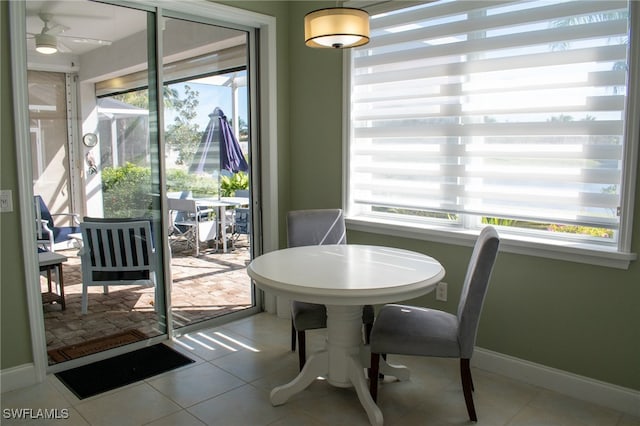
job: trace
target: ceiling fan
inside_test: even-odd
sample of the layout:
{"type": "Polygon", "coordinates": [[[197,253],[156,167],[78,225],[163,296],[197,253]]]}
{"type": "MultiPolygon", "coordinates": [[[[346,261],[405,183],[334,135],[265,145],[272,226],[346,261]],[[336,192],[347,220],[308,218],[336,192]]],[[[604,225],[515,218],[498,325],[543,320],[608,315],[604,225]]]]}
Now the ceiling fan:
{"type": "Polygon", "coordinates": [[[28,33],[31,38],[35,39],[36,50],[41,53],[46,54],[52,54],[58,51],[63,52],[71,52],[72,50],[59,39],[69,42],[95,45],[98,46],[107,46],[113,43],[107,40],[98,39],[65,35],[63,33],[71,28],[52,21],[52,14],[41,13],[37,16],[43,21],[43,27],[40,33],[28,33]]]}

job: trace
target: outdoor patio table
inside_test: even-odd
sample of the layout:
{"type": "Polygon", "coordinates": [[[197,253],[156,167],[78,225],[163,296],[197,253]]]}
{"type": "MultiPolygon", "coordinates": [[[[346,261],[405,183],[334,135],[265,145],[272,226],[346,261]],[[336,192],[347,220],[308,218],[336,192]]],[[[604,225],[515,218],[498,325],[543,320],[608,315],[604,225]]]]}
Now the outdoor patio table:
{"type": "Polygon", "coordinates": [[[235,197],[221,197],[221,200],[227,202],[231,203],[236,206],[249,206],[249,198],[247,197],[237,197],[233,196],[235,197]]]}
{"type": "Polygon", "coordinates": [[[213,198],[195,198],[197,205],[208,208],[214,208],[216,209],[220,224],[220,235],[222,239],[223,248],[223,252],[227,253],[227,244],[226,221],[226,209],[229,207],[241,205],[242,200],[236,199],[233,196],[228,198],[221,199],[213,198]]]}
{"type": "MultiPolygon", "coordinates": [[[[295,394],[303,390],[319,376],[326,377],[328,383],[338,387],[354,387],[372,425],[379,426],[383,424],[382,413],[370,396],[363,369],[369,366],[369,350],[362,343],[362,307],[366,304],[380,304],[401,301],[417,297],[432,291],[445,274],[445,270],[437,260],[423,254],[401,249],[375,246],[346,244],[348,245],[320,245],[295,247],[271,252],[255,258],[247,267],[247,273],[261,289],[286,298],[307,302],[325,304],[327,308],[327,325],[328,333],[326,349],[311,356],[298,376],[291,382],[273,389],[270,397],[273,405],[281,405],[295,394]]],[[[408,370],[403,367],[394,367],[382,362],[380,372],[400,378],[408,378],[408,370]]]]}
{"type": "Polygon", "coordinates": [[[62,254],[47,251],[38,253],[39,269],[41,272],[46,271],[47,277],[48,291],[42,294],[42,303],[44,304],[56,302],[60,304],[63,311],[65,308],[65,303],[64,286],[62,270],[62,263],[68,260],[67,256],[61,255],[62,254]],[[54,292],[52,286],[52,281],[51,270],[56,268],[57,274],[57,283],[59,287],[59,293],[54,292]]]}

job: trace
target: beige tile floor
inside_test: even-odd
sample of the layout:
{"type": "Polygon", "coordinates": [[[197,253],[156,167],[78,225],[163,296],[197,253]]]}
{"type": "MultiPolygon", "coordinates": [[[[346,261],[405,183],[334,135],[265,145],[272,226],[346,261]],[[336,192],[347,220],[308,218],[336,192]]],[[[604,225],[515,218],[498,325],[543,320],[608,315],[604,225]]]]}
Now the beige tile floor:
{"type": "MultiPolygon", "coordinates": [[[[288,382],[297,374],[297,356],[289,350],[289,321],[270,314],[262,313],[218,327],[188,334],[170,344],[196,360],[194,364],[112,391],[80,401],[53,376],[48,376],[45,382],[25,389],[2,393],[1,398],[2,424],[127,425],[160,425],[301,426],[368,425],[367,418],[353,390],[335,388],[320,379],[282,406],[274,407],[269,403],[269,392],[273,386],[288,382]],[[55,421],[10,419],[7,415],[16,408],[49,409],[68,410],[69,419],[55,421]]],[[[475,400],[479,418],[478,425],[497,426],[640,426],[640,420],[615,411],[474,368],[475,400]]],[[[379,391],[379,403],[387,426],[426,425],[464,425],[469,423],[459,382],[457,360],[401,357],[391,357],[392,361],[410,366],[412,373],[411,381],[399,382],[386,378],[379,391]]],[[[316,349],[322,345],[324,331],[309,332],[309,351],[316,349]]]]}

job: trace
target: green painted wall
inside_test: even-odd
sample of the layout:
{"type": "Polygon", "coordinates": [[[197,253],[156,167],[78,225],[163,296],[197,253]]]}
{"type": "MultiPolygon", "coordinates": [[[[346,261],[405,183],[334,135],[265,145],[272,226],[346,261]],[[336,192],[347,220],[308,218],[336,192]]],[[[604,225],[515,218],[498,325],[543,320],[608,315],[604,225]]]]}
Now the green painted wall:
{"type": "Polygon", "coordinates": [[[20,213],[17,186],[16,151],[14,142],[13,103],[11,80],[11,66],[9,42],[9,25],[8,2],[0,2],[0,127],[1,131],[0,148],[0,189],[13,191],[13,199],[14,211],[9,213],[0,213],[0,368],[2,369],[32,362],[32,357],[24,271],[21,266],[23,263],[20,227],[20,213]]]}
{"type": "Polygon", "coordinates": [[[335,7],[335,2],[317,2],[292,2],[290,11],[292,20],[290,26],[290,67],[291,101],[290,108],[291,204],[291,209],[320,208],[339,208],[342,202],[342,144],[342,51],[330,49],[310,49],[304,45],[304,35],[303,16],[310,11],[326,7],[335,7]]]}
{"type": "MultiPolygon", "coordinates": [[[[640,261],[633,262],[629,270],[619,270],[505,253],[501,253],[498,259],[481,320],[477,344],[483,348],[640,391],[640,261]]],[[[305,48],[302,42],[302,24],[304,14],[328,3],[294,2],[290,10],[291,48],[290,52],[291,102],[290,158],[291,162],[291,208],[337,207],[341,204],[342,148],[341,144],[342,90],[342,59],[340,52],[305,48]]],[[[471,248],[351,231],[348,235],[349,242],[397,246],[427,253],[441,260],[447,270],[446,280],[449,284],[449,299],[448,303],[436,302],[432,294],[411,302],[454,312],[471,248]]],[[[640,197],[636,196],[636,221],[634,229],[633,252],[640,253],[640,197]]],[[[640,193],[638,181],[636,194],[640,193]]]]}
{"type": "MultiPolygon", "coordinates": [[[[478,345],[484,348],[632,389],[640,390],[640,268],[638,260],[627,271],[504,253],[501,253],[497,262],[480,326],[478,345]]],[[[275,16],[277,20],[278,126],[280,205],[283,211],[302,208],[340,207],[342,194],[342,53],[337,51],[308,49],[303,45],[302,26],[304,14],[314,9],[334,5],[334,2],[314,2],[228,1],[227,4],[275,16]]],[[[24,280],[19,252],[18,214],[0,214],[1,291],[2,369],[30,362],[31,358],[24,280]]],[[[450,283],[449,303],[437,302],[429,295],[410,302],[453,311],[471,248],[358,232],[349,232],[349,242],[387,245],[411,249],[431,254],[441,260],[447,270],[446,281],[450,283]]],[[[9,77],[7,2],[0,2],[2,46],[2,131],[0,187],[17,191],[9,77]]],[[[640,252],[640,218],[634,225],[633,251],[640,252]]],[[[640,212],[640,180],[636,185],[636,217],[640,212]]],[[[281,244],[285,242],[282,216],[281,244]]]]}
{"type": "MultiPolygon", "coordinates": [[[[278,171],[277,169],[279,194],[278,206],[280,211],[288,211],[290,203],[290,194],[289,187],[290,181],[289,156],[290,126],[289,99],[291,91],[290,74],[289,34],[290,28],[289,9],[290,1],[270,1],[258,0],[254,1],[232,0],[215,2],[275,17],[277,32],[276,42],[277,90],[277,110],[278,136],[277,140],[278,152],[278,171]]],[[[286,242],[286,227],[285,218],[283,215],[279,220],[279,227],[280,241],[286,242]]]]}

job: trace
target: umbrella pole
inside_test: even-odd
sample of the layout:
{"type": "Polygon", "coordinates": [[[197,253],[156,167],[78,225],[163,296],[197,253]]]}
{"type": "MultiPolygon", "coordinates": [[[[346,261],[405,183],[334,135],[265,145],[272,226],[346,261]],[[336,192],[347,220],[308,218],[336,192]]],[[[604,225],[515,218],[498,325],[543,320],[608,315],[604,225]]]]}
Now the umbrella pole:
{"type": "MultiPolygon", "coordinates": [[[[218,157],[219,161],[218,178],[218,200],[222,199],[221,198],[221,183],[222,161],[222,146],[220,146],[224,143],[222,139],[222,136],[219,137],[218,146],[218,150],[219,154],[218,157]]],[[[222,123],[222,117],[218,117],[218,122],[220,130],[221,129],[222,123]]]]}

